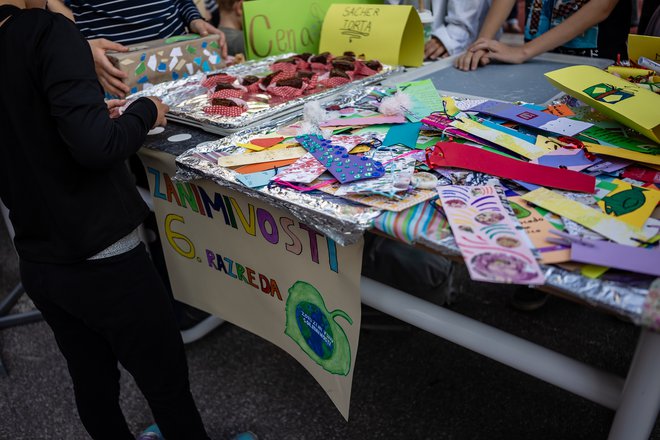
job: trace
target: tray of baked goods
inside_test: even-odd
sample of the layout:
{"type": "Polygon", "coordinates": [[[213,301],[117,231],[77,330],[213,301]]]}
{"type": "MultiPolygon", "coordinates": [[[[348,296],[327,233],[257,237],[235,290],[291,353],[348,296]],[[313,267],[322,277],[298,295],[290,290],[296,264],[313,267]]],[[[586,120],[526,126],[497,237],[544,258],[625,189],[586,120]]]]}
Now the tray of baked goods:
{"type": "Polygon", "coordinates": [[[142,96],[157,96],[170,106],[168,119],[197,127],[209,132],[225,135],[298,111],[308,101],[329,98],[358,87],[363,87],[377,83],[398,71],[398,67],[383,64],[376,60],[366,60],[350,52],[335,56],[327,52],[316,55],[306,53],[281,55],[232,66],[214,73],[199,73],[177,80],[159,84],[131,96],[135,98],[142,96]]]}

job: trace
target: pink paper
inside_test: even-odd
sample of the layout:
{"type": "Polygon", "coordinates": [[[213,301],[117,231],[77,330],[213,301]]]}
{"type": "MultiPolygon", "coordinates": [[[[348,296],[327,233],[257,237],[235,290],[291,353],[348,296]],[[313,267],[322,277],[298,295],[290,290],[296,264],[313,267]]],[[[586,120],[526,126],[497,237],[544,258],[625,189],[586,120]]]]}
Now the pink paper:
{"type": "Polygon", "coordinates": [[[544,284],[544,276],[530,249],[524,245],[527,241],[511,220],[493,186],[446,186],[437,188],[457,245],[460,249],[472,279],[478,281],[532,285],[544,284]]]}
{"type": "Polygon", "coordinates": [[[660,276],[660,250],[656,247],[650,249],[623,245],[608,241],[599,241],[584,239],[571,242],[571,260],[578,262],[597,265],[651,275],[656,276],[660,276]]]}
{"type": "Polygon", "coordinates": [[[307,153],[294,163],[275,176],[275,179],[287,182],[310,183],[316,179],[326,171],[326,167],[322,164],[310,153],[307,153]]]}
{"type": "Polygon", "coordinates": [[[406,118],[403,116],[373,116],[375,117],[353,118],[343,118],[326,121],[320,124],[321,127],[350,126],[361,126],[372,125],[389,124],[402,123],[406,122],[406,118]]]}

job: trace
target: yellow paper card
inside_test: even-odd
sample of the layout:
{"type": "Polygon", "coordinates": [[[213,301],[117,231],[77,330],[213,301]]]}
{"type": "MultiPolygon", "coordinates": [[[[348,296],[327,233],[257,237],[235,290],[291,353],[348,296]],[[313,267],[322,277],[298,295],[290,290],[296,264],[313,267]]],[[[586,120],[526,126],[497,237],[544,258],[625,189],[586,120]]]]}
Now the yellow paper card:
{"type": "Polygon", "coordinates": [[[290,159],[296,159],[301,157],[308,152],[304,147],[294,147],[286,149],[273,151],[266,150],[258,152],[237,155],[225,156],[218,158],[218,165],[225,167],[235,167],[244,165],[276,161],[290,159]]]}
{"type": "Polygon", "coordinates": [[[334,54],[340,54],[346,51],[352,51],[357,54],[364,54],[367,59],[376,59],[384,63],[393,65],[418,66],[422,64],[424,56],[424,41],[423,28],[418,14],[412,6],[383,5],[335,4],[329,8],[324,20],[319,45],[319,52],[327,51],[334,54]]]}
{"type": "Polygon", "coordinates": [[[606,70],[610,73],[615,74],[625,79],[628,79],[638,77],[646,77],[650,75],[653,75],[654,71],[647,69],[636,68],[621,66],[609,66],[606,70]]]}
{"type": "Polygon", "coordinates": [[[634,227],[626,223],[580,203],[563,196],[556,192],[543,188],[539,188],[522,196],[523,199],[554,213],[570,219],[620,244],[632,246],[638,246],[640,243],[636,240],[646,241],[648,238],[640,228],[634,227]]]}
{"type": "Polygon", "coordinates": [[[237,146],[248,149],[254,151],[260,151],[264,150],[264,148],[250,143],[236,143],[237,146]]]}
{"type": "Polygon", "coordinates": [[[660,155],[647,154],[616,147],[613,147],[584,142],[589,152],[599,154],[610,156],[618,157],[656,166],[660,166],[660,155]]]}
{"type": "Polygon", "coordinates": [[[536,142],[535,140],[535,145],[544,149],[548,151],[548,152],[558,150],[556,149],[563,148],[561,144],[555,140],[549,138],[542,135],[537,135],[536,142]]]}
{"type": "Polygon", "coordinates": [[[595,265],[585,264],[580,270],[582,275],[589,278],[594,279],[600,278],[609,268],[607,267],[595,265]]]}
{"type": "Polygon", "coordinates": [[[546,78],[554,85],[568,94],[584,102],[604,114],[639,132],[656,142],[660,142],[660,96],[644,88],[613,75],[592,66],[577,65],[560,69],[545,74],[546,78]]]}
{"type": "Polygon", "coordinates": [[[654,61],[660,62],[660,37],[649,36],[645,35],[629,34],[628,39],[628,52],[630,60],[637,62],[640,56],[642,56],[654,61]]]}
{"type": "Polygon", "coordinates": [[[508,134],[488,127],[468,118],[455,120],[451,125],[475,136],[489,141],[508,149],[529,159],[535,159],[548,153],[548,149],[540,147],[517,137],[508,134]]]}
{"type": "Polygon", "coordinates": [[[446,111],[449,116],[453,116],[459,113],[460,111],[458,107],[456,105],[455,100],[451,97],[441,97],[441,99],[444,104],[446,111]]]}
{"type": "Polygon", "coordinates": [[[620,180],[616,179],[612,182],[618,187],[610,192],[598,202],[598,206],[607,214],[636,227],[642,228],[647,219],[650,217],[660,200],[660,191],[635,186],[620,180]]]}

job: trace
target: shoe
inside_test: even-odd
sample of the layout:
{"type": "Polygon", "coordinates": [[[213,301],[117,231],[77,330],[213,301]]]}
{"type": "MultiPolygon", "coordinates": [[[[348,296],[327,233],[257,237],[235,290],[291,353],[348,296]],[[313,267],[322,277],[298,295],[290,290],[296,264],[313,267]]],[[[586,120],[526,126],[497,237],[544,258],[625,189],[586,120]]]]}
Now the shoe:
{"type": "Polygon", "coordinates": [[[241,433],[240,433],[231,439],[233,440],[258,440],[258,437],[253,433],[249,431],[241,433]]]}
{"type": "Polygon", "coordinates": [[[156,424],[153,424],[145,429],[137,438],[136,440],[165,440],[160,430],[156,424]]]}
{"type": "Polygon", "coordinates": [[[537,290],[529,288],[517,289],[513,294],[510,301],[510,305],[514,308],[521,311],[534,311],[540,309],[547,301],[549,295],[537,290]]]}

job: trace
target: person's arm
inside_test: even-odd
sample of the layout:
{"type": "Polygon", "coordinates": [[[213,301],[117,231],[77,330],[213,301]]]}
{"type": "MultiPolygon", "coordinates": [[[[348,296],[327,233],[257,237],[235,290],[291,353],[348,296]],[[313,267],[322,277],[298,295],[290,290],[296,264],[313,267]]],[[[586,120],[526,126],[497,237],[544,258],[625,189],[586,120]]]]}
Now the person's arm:
{"type": "Polygon", "coordinates": [[[173,0],[180,10],[181,18],[190,31],[198,34],[203,37],[213,34],[218,35],[218,43],[221,50],[221,54],[223,58],[227,58],[227,48],[225,36],[223,32],[204,20],[192,0],[173,0]]]}
{"type": "Polygon", "coordinates": [[[582,34],[588,29],[606,19],[615,7],[619,0],[591,0],[556,27],[521,46],[512,47],[492,39],[479,39],[468,49],[473,52],[482,51],[488,51],[485,57],[489,60],[496,60],[508,63],[522,63],[540,54],[554,49],[582,34]]]}
{"type": "Polygon", "coordinates": [[[440,56],[444,57],[458,53],[466,49],[469,44],[475,39],[479,22],[479,18],[481,10],[485,6],[486,0],[449,0],[447,4],[447,11],[446,16],[439,19],[444,23],[434,29],[432,37],[425,47],[425,57],[434,59],[440,56]]]}
{"type": "Polygon", "coordinates": [[[49,113],[55,118],[59,133],[69,148],[70,153],[76,161],[84,166],[92,168],[104,168],[113,166],[123,161],[139,149],[146,137],[148,131],[158,119],[162,110],[158,107],[157,103],[147,98],[140,98],[129,107],[120,118],[111,119],[109,109],[103,99],[103,94],[96,77],[93,60],[88,44],[72,22],[55,15],[49,32],[41,39],[42,43],[36,50],[35,57],[38,68],[37,74],[42,84],[44,96],[49,106],[49,113]]]}
{"type": "Polygon", "coordinates": [[[49,0],[47,4],[47,9],[53,12],[58,13],[63,15],[72,21],[75,21],[72,11],[60,0],[49,0]]]}
{"type": "MultiPolygon", "coordinates": [[[[516,0],[493,0],[479,33],[477,42],[483,39],[494,39],[498,32],[507,18],[512,9],[515,4],[516,0]]],[[[487,50],[473,50],[475,42],[470,46],[466,52],[456,59],[455,66],[462,70],[475,70],[478,65],[488,64],[487,50]]]]}

